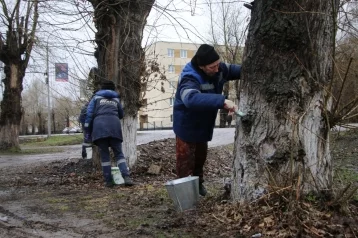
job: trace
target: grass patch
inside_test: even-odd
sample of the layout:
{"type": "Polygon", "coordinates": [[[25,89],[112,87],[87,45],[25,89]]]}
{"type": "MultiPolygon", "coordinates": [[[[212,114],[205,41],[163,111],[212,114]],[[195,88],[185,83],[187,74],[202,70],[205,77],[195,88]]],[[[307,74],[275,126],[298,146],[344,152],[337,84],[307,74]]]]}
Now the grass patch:
{"type": "Polygon", "coordinates": [[[63,198],[56,198],[50,197],[45,199],[49,204],[53,204],[49,206],[53,207],[51,208],[64,212],[69,211],[69,206],[67,204],[69,201],[67,199],[63,198]]]}
{"type": "Polygon", "coordinates": [[[70,208],[66,205],[62,205],[58,207],[59,210],[65,212],[63,211],[68,211],[69,209],[70,208]]]}
{"type": "MultiPolygon", "coordinates": [[[[82,206],[84,210],[88,211],[92,211],[105,210],[108,206],[108,202],[112,200],[111,199],[109,196],[103,196],[105,197],[96,198],[92,198],[88,200],[82,200],[81,202],[81,206],[82,206]]],[[[78,202],[77,205],[79,205],[78,202]]]]}
{"type": "Polygon", "coordinates": [[[155,220],[156,219],[151,218],[143,217],[134,216],[136,217],[126,217],[126,218],[125,222],[128,227],[132,229],[136,229],[137,228],[141,225],[149,225],[149,226],[154,224],[155,220]]]}
{"type": "Polygon", "coordinates": [[[155,192],[154,190],[155,197],[156,197],[160,200],[166,202],[171,202],[171,200],[169,196],[166,188],[158,188],[155,192]]]}
{"type": "Polygon", "coordinates": [[[119,199],[124,198],[127,196],[124,194],[119,192],[119,193],[114,194],[110,195],[111,199],[119,199]]]}
{"type": "Polygon", "coordinates": [[[228,149],[226,150],[234,151],[234,143],[230,143],[232,144],[225,145],[224,148],[228,149]]]}
{"type": "MultiPolygon", "coordinates": [[[[354,184],[358,184],[358,171],[352,168],[350,168],[340,167],[342,168],[338,168],[335,170],[334,179],[336,186],[342,189],[349,184],[353,184],[350,188],[346,193],[351,193],[349,192],[353,189],[356,189],[357,186],[355,185],[354,184]]],[[[356,190],[352,195],[352,199],[355,201],[358,201],[358,190],[356,190]]]]}
{"type": "Polygon", "coordinates": [[[48,198],[45,200],[49,203],[65,203],[69,201],[67,199],[59,198],[48,198]]]}
{"type": "Polygon", "coordinates": [[[21,145],[31,147],[38,147],[55,146],[74,145],[79,144],[83,142],[83,135],[81,134],[72,134],[68,135],[61,135],[51,136],[50,138],[46,138],[43,140],[36,141],[32,141],[21,143],[21,145]]]}
{"type": "Polygon", "coordinates": [[[354,183],[358,182],[358,172],[353,169],[345,168],[340,168],[336,170],[336,177],[342,181],[343,183],[347,183],[351,182],[354,183]]]}
{"type": "Polygon", "coordinates": [[[93,216],[97,219],[102,219],[107,215],[103,212],[99,212],[97,213],[93,216]]]}
{"type": "Polygon", "coordinates": [[[37,154],[52,153],[63,152],[64,150],[60,148],[24,148],[20,150],[16,149],[12,149],[3,151],[0,152],[0,155],[20,155],[33,154],[37,154]]]}

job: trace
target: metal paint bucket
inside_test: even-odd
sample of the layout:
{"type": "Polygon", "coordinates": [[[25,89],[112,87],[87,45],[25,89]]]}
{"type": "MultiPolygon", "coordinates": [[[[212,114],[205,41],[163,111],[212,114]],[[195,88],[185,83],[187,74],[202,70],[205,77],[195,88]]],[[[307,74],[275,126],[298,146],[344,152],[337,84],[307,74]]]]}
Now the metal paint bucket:
{"type": "Polygon", "coordinates": [[[191,176],[187,177],[168,181],[165,185],[168,193],[171,199],[173,200],[176,210],[181,211],[182,211],[193,208],[197,204],[199,197],[199,177],[197,176],[191,176]]]}

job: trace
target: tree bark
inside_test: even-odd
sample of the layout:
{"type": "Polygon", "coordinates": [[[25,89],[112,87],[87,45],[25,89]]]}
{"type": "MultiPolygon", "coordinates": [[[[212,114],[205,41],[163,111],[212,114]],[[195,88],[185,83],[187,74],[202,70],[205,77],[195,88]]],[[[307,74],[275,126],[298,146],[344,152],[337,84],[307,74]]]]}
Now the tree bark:
{"type": "Polygon", "coordinates": [[[232,196],[233,200],[247,201],[255,199],[261,196],[272,188],[292,186],[299,192],[318,191],[329,191],[332,183],[332,164],[329,148],[329,129],[327,125],[326,111],[329,107],[325,108],[325,93],[324,88],[332,78],[332,58],[335,34],[334,20],[337,12],[338,0],[326,1],[300,0],[294,2],[282,0],[268,0],[262,1],[256,0],[252,10],[248,36],[246,43],[242,67],[242,78],[244,82],[240,97],[239,109],[249,113],[239,121],[234,154],[234,171],[232,185],[232,196]]]}
{"type": "Polygon", "coordinates": [[[139,100],[141,87],[140,80],[144,70],[144,52],[141,46],[143,31],[147,17],[154,3],[154,0],[116,1],[104,0],[106,1],[90,1],[95,9],[94,15],[96,26],[98,30],[96,34],[96,42],[98,47],[96,55],[97,59],[100,78],[105,78],[114,81],[120,94],[122,103],[124,108],[124,117],[122,125],[124,142],[123,143],[123,152],[127,159],[129,165],[134,165],[136,158],[137,113],[140,106],[139,100]]]}
{"type": "Polygon", "coordinates": [[[38,0],[34,0],[30,3],[24,3],[26,7],[26,10],[23,18],[19,19],[20,11],[22,3],[18,0],[14,3],[8,4],[2,1],[3,24],[6,26],[6,37],[0,34],[0,59],[4,64],[5,79],[3,80],[5,88],[1,104],[0,127],[0,150],[14,148],[19,149],[19,131],[22,115],[22,106],[21,93],[23,89],[22,83],[26,68],[28,64],[34,42],[35,32],[37,27],[38,13],[38,0]]]}
{"type": "Polygon", "coordinates": [[[0,150],[5,150],[10,148],[14,148],[19,149],[19,132],[20,124],[22,116],[21,93],[23,88],[22,85],[22,79],[24,75],[24,70],[20,62],[14,64],[14,63],[6,65],[4,69],[5,73],[5,77],[4,82],[5,88],[3,98],[1,102],[0,130],[0,150]]]}
{"type": "Polygon", "coordinates": [[[124,117],[123,121],[122,122],[122,127],[123,135],[125,135],[125,143],[123,143],[123,150],[128,162],[128,166],[131,167],[134,165],[137,159],[137,136],[137,118],[135,117],[124,117]]]}
{"type": "MultiPolygon", "coordinates": [[[[219,122],[220,120],[219,127],[221,128],[225,128],[226,126],[227,120],[228,110],[224,109],[220,109],[219,111],[220,113],[219,122]]],[[[229,82],[228,82],[224,85],[223,90],[223,94],[226,98],[230,99],[227,97],[229,96],[230,86],[229,82]]]]}

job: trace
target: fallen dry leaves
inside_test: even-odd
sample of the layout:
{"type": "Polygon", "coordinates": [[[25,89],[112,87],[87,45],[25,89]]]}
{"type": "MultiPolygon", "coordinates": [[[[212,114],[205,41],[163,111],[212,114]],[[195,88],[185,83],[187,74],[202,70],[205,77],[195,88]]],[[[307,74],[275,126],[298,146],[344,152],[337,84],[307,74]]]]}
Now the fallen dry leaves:
{"type": "MultiPolygon", "coordinates": [[[[231,174],[232,156],[232,148],[224,147],[209,148],[207,163],[205,167],[205,177],[207,181],[210,194],[199,202],[197,209],[179,213],[168,207],[168,202],[158,193],[163,187],[163,183],[176,177],[175,172],[175,139],[165,139],[138,146],[139,157],[137,163],[131,170],[132,176],[137,184],[134,188],[119,188],[118,192],[124,196],[141,199],[126,199],[119,204],[111,203],[112,209],[118,214],[126,214],[139,207],[146,218],[152,213],[158,213],[162,219],[152,226],[146,223],[141,224],[134,230],[135,234],[150,234],[155,230],[167,231],[180,230],[184,233],[191,234],[195,237],[358,237],[358,202],[347,203],[349,213],[344,213],[336,207],[329,206],[325,203],[298,200],[295,191],[290,187],[278,188],[267,196],[249,204],[231,203],[227,192],[223,187],[223,180],[231,174]]],[[[95,171],[92,167],[91,160],[64,160],[42,165],[32,169],[26,168],[17,169],[14,176],[1,176],[1,182],[10,186],[49,187],[60,187],[68,193],[94,188],[104,192],[101,171],[95,171]]],[[[115,226],[123,230],[124,222],[116,222],[115,226]]],[[[11,173],[15,171],[2,171],[11,173]]]]}

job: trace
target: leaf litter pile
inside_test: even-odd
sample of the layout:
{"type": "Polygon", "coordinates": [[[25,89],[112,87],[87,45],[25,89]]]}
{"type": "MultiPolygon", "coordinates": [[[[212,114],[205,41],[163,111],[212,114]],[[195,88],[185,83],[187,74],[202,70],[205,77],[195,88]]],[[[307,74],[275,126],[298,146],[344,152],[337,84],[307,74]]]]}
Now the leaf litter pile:
{"type": "MultiPolygon", "coordinates": [[[[53,232],[59,233],[59,237],[227,237],[358,237],[358,206],[357,197],[353,197],[357,182],[342,185],[338,191],[338,199],[322,199],[314,195],[298,199],[295,191],[291,187],[271,189],[269,194],[254,202],[242,205],[232,202],[226,184],[232,173],[233,145],[209,148],[208,158],[205,168],[205,184],[208,190],[208,196],[200,198],[197,208],[181,212],[176,211],[172,201],[169,197],[164,185],[167,181],[175,179],[175,139],[165,139],[138,146],[138,159],[136,164],[131,170],[132,177],[137,186],[132,187],[116,186],[111,189],[103,186],[102,172],[93,169],[92,160],[74,159],[67,159],[29,167],[4,169],[0,170],[0,188],[9,191],[6,196],[0,194],[0,236],[31,237],[52,237],[53,232]],[[37,214],[40,218],[28,219],[19,225],[10,224],[11,219],[16,220],[19,215],[14,213],[9,204],[17,202],[24,205],[23,210],[37,214]],[[96,225],[78,227],[78,225],[66,226],[60,222],[43,221],[44,214],[58,217],[60,220],[70,222],[67,217],[70,213],[75,224],[87,218],[97,222],[96,225]],[[41,230],[40,235],[28,236],[34,229],[41,230]]],[[[358,136],[351,135],[348,139],[336,139],[332,151],[333,156],[343,157],[354,162],[349,164],[357,169],[357,163],[350,158],[357,158],[358,153],[357,148],[358,136]]]]}

